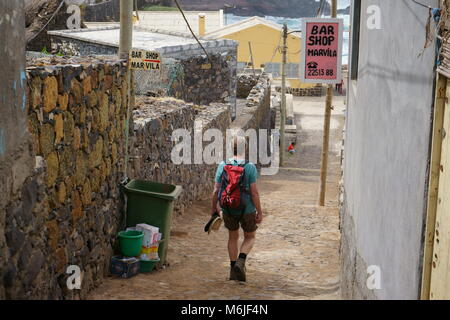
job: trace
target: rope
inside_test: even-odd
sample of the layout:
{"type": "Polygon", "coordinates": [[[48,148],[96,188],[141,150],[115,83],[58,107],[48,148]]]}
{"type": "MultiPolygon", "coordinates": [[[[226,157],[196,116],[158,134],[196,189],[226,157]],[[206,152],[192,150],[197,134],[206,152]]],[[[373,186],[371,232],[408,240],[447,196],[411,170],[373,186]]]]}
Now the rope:
{"type": "Polygon", "coordinates": [[[178,0],[174,0],[185,21],[192,35],[200,46],[206,55],[211,64],[212,62],[212,60],[211,60],[209,55],[206,50],[200,42],[199,40],[193,31],[184,13],[184,12],[179,3],[178,0]]]}
{"type": "Polygon", "coordinates": [[[277,52],[278,51],[279,51],[281,41],[283,34],[282,30],[280,33],[280,37],[278,43],[278,44],[274,51],[271,59],[269,63],[272,63],[275,56],[277,52]]]}
{"type": "Polygon", "coordinates": [[[37,37],[48,25],[51,21],[58,13],[62,7],[65,2],[65,0],[62,0],[60,4],[56,10],[52,15],[47,22],[32,38],[28,40],[28,43],[37,37]]]}
{"type": "Polygon", "coordinates": [[[319,4],[318,11],[317,9],[316,17],[320,17],[324,8],[325,0],[321,0],[319,4]]]}
{"type": "Polygon", "coordinates": [[[134,0],[134,4],[137,20],[138,21],[140,21],[138,6],[137,1],[138,0],[134,0]]]}
{"type": "Polygon", "coordinates": [[[410,0],[412,1],[418,5],[424,7],[424,8],[433,9],[433,8],[427,5],[421,3],[416,0],[410,0]]]}
{"type": "Polygon", "coordinates": [[[432,28],[430,27],[433,19],[436,24],[436,28],[434,28],[434,35],[436,35],[436,37],[439,37],[439,30],[441,26],[441,10],[438,8],[433,8],[422,4],[414,0],[411,0],[415,3],[423,7],[428,8],[429,13],[425,29],[425,42],[424,46],[422,50],[418,55],[418,57],[421,57],[429,46],[433,43],[434,37],[432,33],[431,32],[432,28]]]}
{"type": "MultiPolygon", "coordinates": [[[[171,69],[171,71],[169,75],[169,78],[167,90],[167,95],[170,96],[172,96],[173,91],[172,93],[173,87],[172,89],[173,84],[178,77],[183,75],[184,71],[183,66],[180,64],[175,64],[171,69]]],[[[181,79],[184,77],[180,77],[181,79]]]]}

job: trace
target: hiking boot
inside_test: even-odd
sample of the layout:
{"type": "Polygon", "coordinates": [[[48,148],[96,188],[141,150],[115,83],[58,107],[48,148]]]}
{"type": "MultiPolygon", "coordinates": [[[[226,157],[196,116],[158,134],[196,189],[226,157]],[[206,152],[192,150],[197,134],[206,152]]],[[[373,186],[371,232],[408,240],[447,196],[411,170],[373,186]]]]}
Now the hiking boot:
{"type": "Polygon", "coordinates": [[[238,280],[237,275],[233,266],[232,268],[231,266],[230,271],[230,276],[229,280],[236,281],[238,280]]]}
{"type": "Polygon", "coordinates": [[[245,259],[239,258],[236,262],[235,267],[234,265],[233,270],[235,274],[238,281],[246,282],[246,276],[245,259]]]}

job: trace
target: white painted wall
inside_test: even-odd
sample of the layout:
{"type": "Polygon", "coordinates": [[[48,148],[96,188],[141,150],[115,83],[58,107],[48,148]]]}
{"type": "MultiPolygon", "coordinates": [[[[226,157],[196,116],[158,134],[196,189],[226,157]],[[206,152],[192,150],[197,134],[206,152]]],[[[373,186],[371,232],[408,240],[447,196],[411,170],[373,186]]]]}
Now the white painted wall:
{"type": "Polygon", "coordinates": [[[294,116],[294,104],[293,95],[291,94],[286,94],[286,117],[289,118],[293,118],[294,116]]]}
{"type": "MultiPolygon", "coordinates": [[[[139,16],[140,20],[138,26],[144,28],[159,29],[163,30],[187,33],[191,33],[190,32],[180,12],[176,11],[139,11],[139,16]]],[[[206,14],[206,33],[216,31],[224,26],[223,10],[218,11],[188,11],[184,13],[195,34],[198,35],[199,31],[199,14],[206,14]]]]}
{"type": "MultiPolygon", "coordinates": [[[[341,216],[343,237],[342,256],[342,290],[345,297],[389,299],[418,299],[420,290],[423,235],[428,175],[427,168],[429,161],[431,118],[432,120],[435,49],[434,43],[419,57],[424,45],[428,10],[410,1],[362,0],[361,28],[358,80],[350,80],[349,87],[345,147],[344,174],[345,201],[341,216]],[[381,267],[381,289],[373,291],[366,287],[367,266],[381,267]],[[371,5],[381,9],[381,29],[367,29],[368,10],[371,5]]],[[[438,5],[438,0],[421,0],[425,4],[434,7],[438,5]]]]}

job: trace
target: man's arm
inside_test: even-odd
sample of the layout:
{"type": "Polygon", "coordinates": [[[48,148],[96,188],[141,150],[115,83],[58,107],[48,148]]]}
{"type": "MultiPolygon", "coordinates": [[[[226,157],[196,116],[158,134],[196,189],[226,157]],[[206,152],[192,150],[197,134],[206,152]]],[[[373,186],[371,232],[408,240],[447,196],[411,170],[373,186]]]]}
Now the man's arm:
{"type": "Polygon", "coordinates": [[[216,182],[214,186],[214,191],[212,196],[211,209],[211,215],[212,215],[217,211],[218,197],[218,193],[220,189],[220,184],[216,182]]]}
{"type": "Polygon", "coordinates": [[[256,183],[252,183],[250,186],[250,191],[253,203],[255,206],[257,210],[256,222],[258,223],[258,224],[262,222],[263,218],[263,215],[260,200],[259,194],[256,183]]]}

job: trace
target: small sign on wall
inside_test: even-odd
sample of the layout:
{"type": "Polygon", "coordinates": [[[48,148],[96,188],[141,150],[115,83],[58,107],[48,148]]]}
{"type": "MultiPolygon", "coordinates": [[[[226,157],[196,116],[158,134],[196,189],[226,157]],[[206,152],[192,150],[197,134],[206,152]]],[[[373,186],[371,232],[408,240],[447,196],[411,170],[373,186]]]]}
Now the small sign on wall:
{"type": "Polygon", "coordinates": [[[130,52],[130,69],[135,70],[153,71],[159,73],[161,69],[161,57],[159,53],[154,51],[137,50],[133,49],[130,52]]]}
{"type": "Polygon", "coordinates": [[[343,33],[343,19],[308,18],[302,19],[302,50],[300,66],[300,77],[302,82],[309,83],[321,83],[330,84],[341,83],[342,77],[342,55],[343,33]]]}

